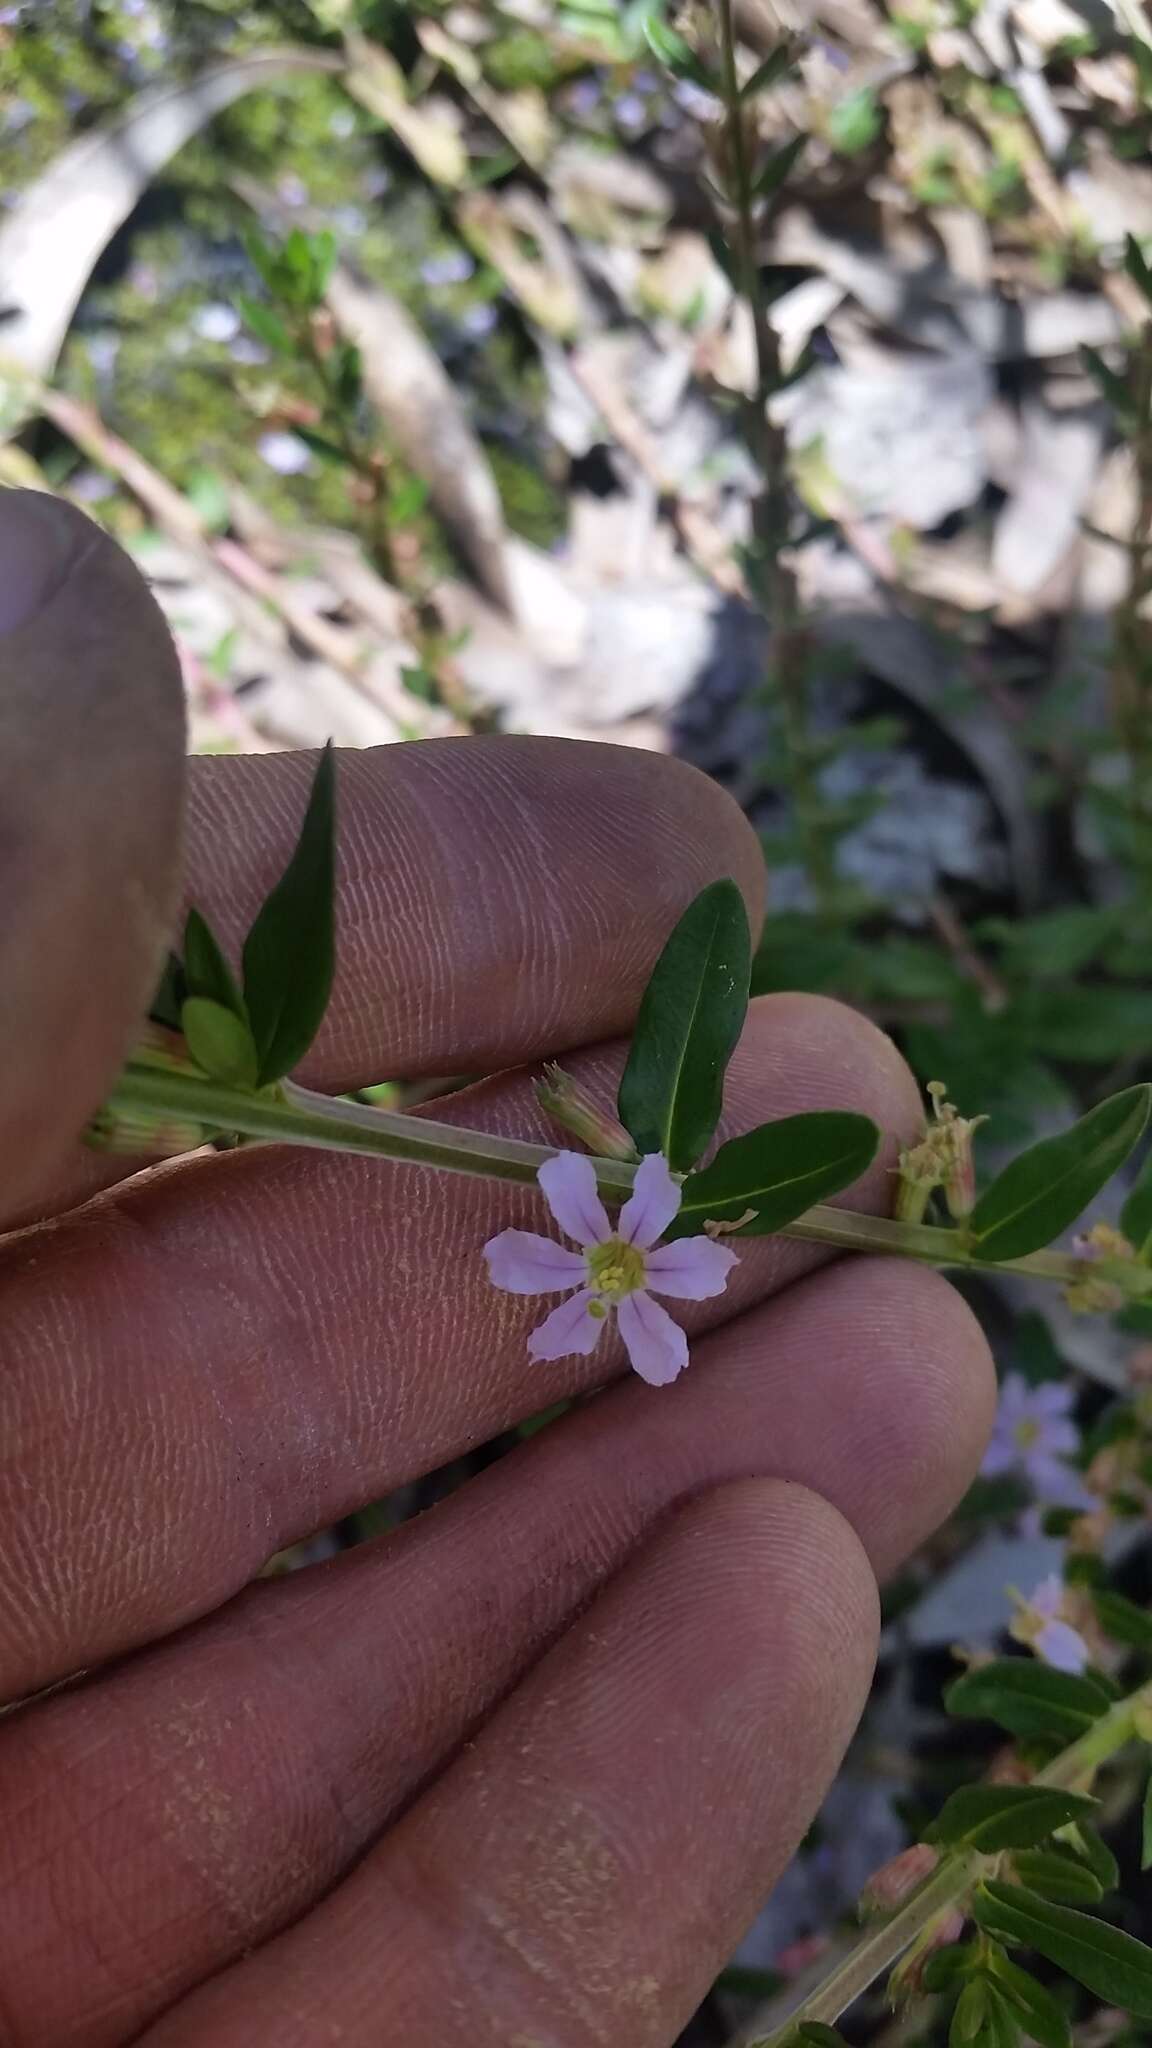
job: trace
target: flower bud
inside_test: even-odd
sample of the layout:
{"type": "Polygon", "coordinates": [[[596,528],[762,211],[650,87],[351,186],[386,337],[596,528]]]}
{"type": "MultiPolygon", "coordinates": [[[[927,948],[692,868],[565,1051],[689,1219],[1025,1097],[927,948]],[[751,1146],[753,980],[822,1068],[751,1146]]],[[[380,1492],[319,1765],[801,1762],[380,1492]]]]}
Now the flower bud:
{"type": "Polygon", "coordinates": [[[1139,1291],[1126,1286],[1126,1280],[1143,1272],[1134,1247],[1122,1233],[1106,1222],[1100,1222],[1074,1238],[1072,1248],[1080,1269],[1075,1277],[1066,1282],[1062,1291],[1066,1303],[1075,1313],[1114,1313],[1125,1306],[1130,1294],[1139,1291]]]}
{"type": "Polygon", "coordinates": [[[584,1088],[557,1065],[551,1064],[544,1069],[544,1078],[536,1083],[536,1097],[541,1106],[554,1122],[580,1139],[595,1156],[633,1162],[638,1156],[633,1141],[618,1119],[598,1105],[584,1088]]]}
{"type": "Polygon", "coordinates": [[[928,1925],[891,1972],[888,1982],[888,2000],[895,2007],[921,1991],[925,1964],[937,1950],[951,1946],[962,1938],[967,1917],[960,1908],[950,1907],[945,1909],[928,1925]]]}
{"type": "Polygon", "coordinates": [[[147,1019],[133,1047],[131,1057],[134,1063],[171,1072],[199,1073],[198,1068],[189,1051],[185,1038],[181,1032],[147,1019]]]}
{"type": "Polygon", "coordinates": [[[931,1875],[939,1860],[939,1851],[927,1843],[917,1843],[903,1851],[872,1874],[861,1893],[859,1902],[861,1918],[869,1918],[886,1915],[894,1910],[931,1875]]]}
{"type": "Polygon", "coordinates": [[[920,1143],[900,1154],[898,1165],[900,1181],[895,1210],[898,1220],[921,1221],[929,1195],[935,1188],[942,1188],[951,1217],[961,1221],[969,1215],[976,1201],[976,1181],[971,1136],[986,1117],[962,1118],[953,1104],[947,1101],[944,1083],[932,1082],[927,1085],[933,1108],[920,1143]]]}
{"type": "Polygon", "coordinates": [[[159,1160],[178,1156],[196,1150],[205,1144],[210,1134],[206,1127],[196,1122],[150,1118],[146,1114],[129,1115],[104,1108],[90,1122],[84,1134],[85,1142],[90,1148],[117,1156],[159,1160]]]}

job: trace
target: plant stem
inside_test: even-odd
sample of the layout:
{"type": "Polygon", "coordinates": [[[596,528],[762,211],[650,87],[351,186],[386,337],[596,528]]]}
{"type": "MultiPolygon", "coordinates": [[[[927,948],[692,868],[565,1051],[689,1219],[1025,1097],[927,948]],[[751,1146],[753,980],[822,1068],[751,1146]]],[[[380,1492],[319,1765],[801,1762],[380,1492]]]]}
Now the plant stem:
{"type": "MultiPolygon", "coordinates": [[[[190,1074],[135,1061],[125,1069],[108,1100],[107,1111],[138,1126],[142,1119],[200,1125],[207,1134],[217,1130],[238,1133],[258,1140],[388,1158],[445,1170],[532,1185],[541,1165],[556,1154],[557,1146],[501,1137],[425,1117],[383,1110],[322,1095],[285,1081],[274,1091],[254,1095],[190,1074]]],[[[904,1257],[939,1267],[977,1267],[990,1271],[992,1263],[978,1260],[955,1229],[908,1223],[817,1204],[780,1230],[779,1235],[840,1249],[904,1257]]],[[[1037,1251],[1023,1258],[998,1263],[996,1269],[1065,1283],[1082,1276],[1082,1262],[1056,1251],[1037,1251]]],[[[631,1191],[635,1168],[624,1161],[594,1159],[598,1190],[608,1203],[621,1204],[631,1191]]]]}
{"type": "Polygon", "coordinates": [[[732,0],[719,0],[722,96],[726,111],[729,183],[741,293],[751,314],[755,352],[755,388],[744,409],[748,439],[761,474],[762,486],[752,505],[753,538],[763,578],[764,609],[772,638],[772,658],[787,786],[791,793],[804,860],[819,908],[829,915],[838,892],[835,861],[820,819],[821,795],[811,767],[807,722],[806,684],[808,648],[795,576],[783,559],[789,528],[788,452],[785,434],[773,423],[767,406],[782,377],[778,339],[769,321],[760,285],[757,251],[757,204],[738,74],[732,0]]]}
{"type": "MultiPolygon", "coordinates": [[[[832,2025],[865,1989],[894,1964],[939,1915],[964,1905],[981,1874],[993,1868],[993,1860],[968,1848],[950,1851],[925,1883],[882,1926],[869,1929],[851,1951],[807,1997],[772,2031],[745,2038],[744,2048],[781,2048],[798,2024],[811,2021],[832,2025]]],[[[1035,1777],[1035,1784],[1080,1790],[1098,1767],[1135,1737],[1140,1716],[1152,1708],[1152,1681],[1147,1682],[1112,1708],[1035,1777]]]]}

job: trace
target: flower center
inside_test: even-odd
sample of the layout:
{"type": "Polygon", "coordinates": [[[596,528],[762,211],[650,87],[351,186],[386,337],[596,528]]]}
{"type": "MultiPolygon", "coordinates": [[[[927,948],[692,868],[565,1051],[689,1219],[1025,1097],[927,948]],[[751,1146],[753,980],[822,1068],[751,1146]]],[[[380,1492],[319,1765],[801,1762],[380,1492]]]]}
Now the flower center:
{"type": "Polygon", "coordinates": [[[1040,1435],[1040,1424],[1035,1418],[1023,1418],[1017,1423],[1013,1432],[1017,1445],[1023,1450],[1028,1450],[1036,1443],[1040,1435]]]}
{"type": "Polygon", "coordinates": [[[616,1237],[590,1249],[586,1254],[591,1281],[603,1297],[614,1302],[642,1288],[646,1279],[645,1259],[641,1251],[616,1237]]]}

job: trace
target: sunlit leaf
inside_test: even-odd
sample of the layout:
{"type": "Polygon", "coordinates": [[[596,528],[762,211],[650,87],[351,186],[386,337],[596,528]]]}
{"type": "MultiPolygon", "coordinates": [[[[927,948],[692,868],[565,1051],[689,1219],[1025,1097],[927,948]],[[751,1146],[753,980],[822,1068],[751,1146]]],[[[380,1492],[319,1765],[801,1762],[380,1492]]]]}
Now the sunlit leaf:
{"type": "Polygon", "coordinates": [[[747,916],[737,884],[727,879],[709,885],[689,906],[676,925],[657,962],[642,999],[628,1060],[621,1080],[618,1103],[620,1118],[641,1153],[662,1151],[675,1171],[691,1167],[710,1142],[720,1115],[725,1071],[742,1029],[747,1008],[751,949],[747,916]]]}
{"type": "Polygon", "coordinates": [[[781,1229],[808,1208],[854,1183],[875,1157],[880,1132],[868,1118],[850,1112],[810,1112],[768,1123],[722,1146],[709,1166],[686,1180],[681,1209],[671,1234],[677,1236],[699,1233],[705,1222],[736,1222],[750,1210],[756,1213],[732,1235],[765,1235],[781,1229]]]}
{"type": "Polygon", "coordinates": [[[1013,1963],[998,1945],[989,1944],[988,1967],[1000,1991],[1016,2012],[1025,2033],[1043,2048],[1069,2048],[1072,2038],[1071,2025],[1067,2014],[1048,1990],[1033,1977],[1013,1963]]]}
{"type": "Polygon", "coordinates": [[[973,1668],[951,1684],[945,1695],[946,1710],[957,1716],[992,1720],[1015,1735],[1025,1738],[1055,1736],[1070,1742],[1086,1731],[1113,1703],[1113,1694],[1096,1678],[1057,1671],[1028,1658],[1004,1658],[973,1668]]]}
{"type": "Polygon", "coordinates": [[[1058,1826],[1092,1812],[1097,1803],[1093,1799],[1068,1791],[1036,1785],[970,1785],[953,1793],[923,1838],[928,1842],[951,1846],[962,1845],[988,1853],[1009,1849],[1025,1849],[1046,1840],[1058,1826]]]}
{"type": "Polygon", "coordinates": [[[1022,1153],[999,1174],[979,1200],[969,1220],[976,1251],[982,1259],[1006,1260],[1021,1257],[1050,1243],[1071,1225],[1127,1158],[1145,1130],[1152,1101],[1152,1087],[1142,1083],[1105,1100],[1064,1133],[1041,1142],[1022,1153]]]}
{"type": "Polygon", "coordinates": [[[310,1047],[326,1009],[334,974],[335,808],[335,775],[332,748],[326,748],[320,758],[300,835],[289,865],[257,916],[244,947],[244,996],[259,1061],[259,1085],[266,1086],[289,1071],[310,1047]]]}
{"type": "Polygon", "coordinates": [[[258,1063],[256,1050],[248,1024],[231,1010],[205,997],[194,996],[185,1001],[181,1015],[181,1027],[192,1057],[209,1077],[240,1089],[255,1088],[258,1076],[258,1063]]]}
{"type": "Polygon", "coordinates": [[[194,908],[188,912],[184,933],[184,971],[188,996],[206,998],[230,1011],[242,1021],[247,1022],[245,1007],[237,981],[219,943],[203,915],[194,908]]]}
{"type": "Polygon", "coordinates": [[[1039,1898],[1021,1887],[990,1881],[976,1888],[972,1910],[978,1925],[999,1939],[1029,1947],[1070,1975],[1105,2002],[1142,2018],[1152,2018],[1152,1951],[1137,1939],[1091,1916],[1039,1898]]]}

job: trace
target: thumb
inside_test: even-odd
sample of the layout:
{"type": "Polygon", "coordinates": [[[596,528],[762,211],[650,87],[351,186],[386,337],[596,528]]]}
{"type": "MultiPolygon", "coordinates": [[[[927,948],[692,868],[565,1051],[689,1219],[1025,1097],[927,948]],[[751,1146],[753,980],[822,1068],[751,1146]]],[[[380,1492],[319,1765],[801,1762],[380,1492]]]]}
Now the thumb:
{"type": "Polygon", "coordinates": [[[0,490],[0,1219],[18,1214],[58,1172],[61,1158],[99,1104],[139,1025],[154,988],[173,911],[179,872],[183,767],[183,703],[178,659],[160,610],[128,557],[83,514],[44,493],[0,490]]]}

